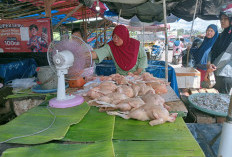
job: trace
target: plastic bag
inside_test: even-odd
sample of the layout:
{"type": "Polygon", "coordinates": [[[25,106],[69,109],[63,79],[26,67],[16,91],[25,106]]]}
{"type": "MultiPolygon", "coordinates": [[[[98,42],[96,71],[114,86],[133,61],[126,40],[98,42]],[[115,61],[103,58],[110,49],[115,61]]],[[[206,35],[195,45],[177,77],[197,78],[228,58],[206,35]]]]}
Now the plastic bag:
{"type": "Polygon", "coordinates": [[[81,90],[76,91],[74,94],[77,94],[82,96],[86,96],[87,92],[91,89],[99,85],[100,83],[101,85],[102,80],[101,82],[100,78],[96,78],[95,80],[87,82],[83,87],[83,89],[81,90]]]}
{"type": "Polygon", "coordinates": [[[8,85],[14,88],[21,88],[25,89],[30,88],[38,83],[35,82],[35,78],[24,78],[22,79],[16,79],[11,81],[11,83],[8,83],[8,85]]]}

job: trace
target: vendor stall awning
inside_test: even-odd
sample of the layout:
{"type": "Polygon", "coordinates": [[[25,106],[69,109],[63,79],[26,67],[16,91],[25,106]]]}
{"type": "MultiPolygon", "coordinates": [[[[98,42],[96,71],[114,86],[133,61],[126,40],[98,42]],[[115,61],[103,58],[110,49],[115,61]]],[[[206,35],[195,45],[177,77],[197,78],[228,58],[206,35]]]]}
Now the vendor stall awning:
{"type": "MultiPolygon", "coordinates": [[[[145,22],[162,21],[163,19],[163,7],[162,0],[146,0],[148,1],[141,0],[137,0],[135,3],[133,0],[121,1],[123,0],[118,1],[112,0],[100,0],[106,4],[110,11],[115,11],[118,15],[121,9],[121,17],[122,17],[126,19],[130,19],[134,16],[136,15],[139,19],[140,21],[145,22]]],[[[167,15],[171,13],[176,16],[185,20],[190,21],[193,19],[193,16],[195,8],[196,0],[166,0],[167,15]]],[[[200,0],[202,1],[198,1],[198,5],[197,9],[196,16],[197,17],[207,20],[213,20],[217,19],[217,15],[218,15],[221,7],[225,1],[226,0],[200,0]]]]}

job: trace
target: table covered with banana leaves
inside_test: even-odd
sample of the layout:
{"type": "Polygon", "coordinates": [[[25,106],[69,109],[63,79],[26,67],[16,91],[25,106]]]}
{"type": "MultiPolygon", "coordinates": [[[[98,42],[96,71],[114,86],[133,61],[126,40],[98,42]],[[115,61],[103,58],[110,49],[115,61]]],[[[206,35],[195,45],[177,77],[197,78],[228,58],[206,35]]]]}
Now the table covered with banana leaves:
{"type": "Polygon", "coordinates": [[[99,112],[98,108],[89,106],[86,102],[78,106],[62,109],[48,107],[46,100],[45,102],[38,106],[31,109],[4,125],[0,125],[0,147],[2,157],[28,157],[26,156],[40,157],[44,156],[49,157],[62,157],[66,156],[71,157],[83,156],[88,157],[99,157],[97,156],[106,157],[124,157],[128,156],[135,157],[160,156],[165,157],[204,156],[204,154],[200,147],[188,129],[182,117],[178,117],[174,123],[166,123],[161,125],[151,126],[149,125],[148,121],[140,121],[131,119],[127,120],[119,117],[108,115],[104,112],[99,112]]]}

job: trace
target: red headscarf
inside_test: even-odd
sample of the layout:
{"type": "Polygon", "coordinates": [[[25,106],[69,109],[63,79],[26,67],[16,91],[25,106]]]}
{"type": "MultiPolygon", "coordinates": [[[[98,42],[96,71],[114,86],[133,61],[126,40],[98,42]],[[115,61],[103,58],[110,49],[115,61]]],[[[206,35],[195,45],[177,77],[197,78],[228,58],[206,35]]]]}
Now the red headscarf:
{"type": "Polygon", "coordinates": [[[111,49],[113,55],[119,67],[123,70],[128,71],[133,68],[137,61],[137,58],[139,50],[140,43],[139,41],[129,37],[129,32],[127,28],[123,25],[120,25],[116,26],[113,32],[113,34],[115,34],[119,36],[123,41],[123,42],[122,46],[116,46],[113,41],[113,40],[108,43],[111,49]]]}

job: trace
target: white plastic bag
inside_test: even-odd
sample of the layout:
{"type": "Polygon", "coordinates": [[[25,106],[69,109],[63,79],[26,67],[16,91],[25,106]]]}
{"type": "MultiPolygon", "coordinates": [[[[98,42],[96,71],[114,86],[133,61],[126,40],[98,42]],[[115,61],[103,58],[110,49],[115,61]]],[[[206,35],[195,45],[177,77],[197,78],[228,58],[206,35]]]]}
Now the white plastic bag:
{"type": "Polygon", "coordinates": [[[35,85],[36,85],[35,78],[25,78],[21,79],[16,79],[11,81],[11,83],[6,84],[14,88],[21,88],[25,89],[30,88],[35,85]]]}

